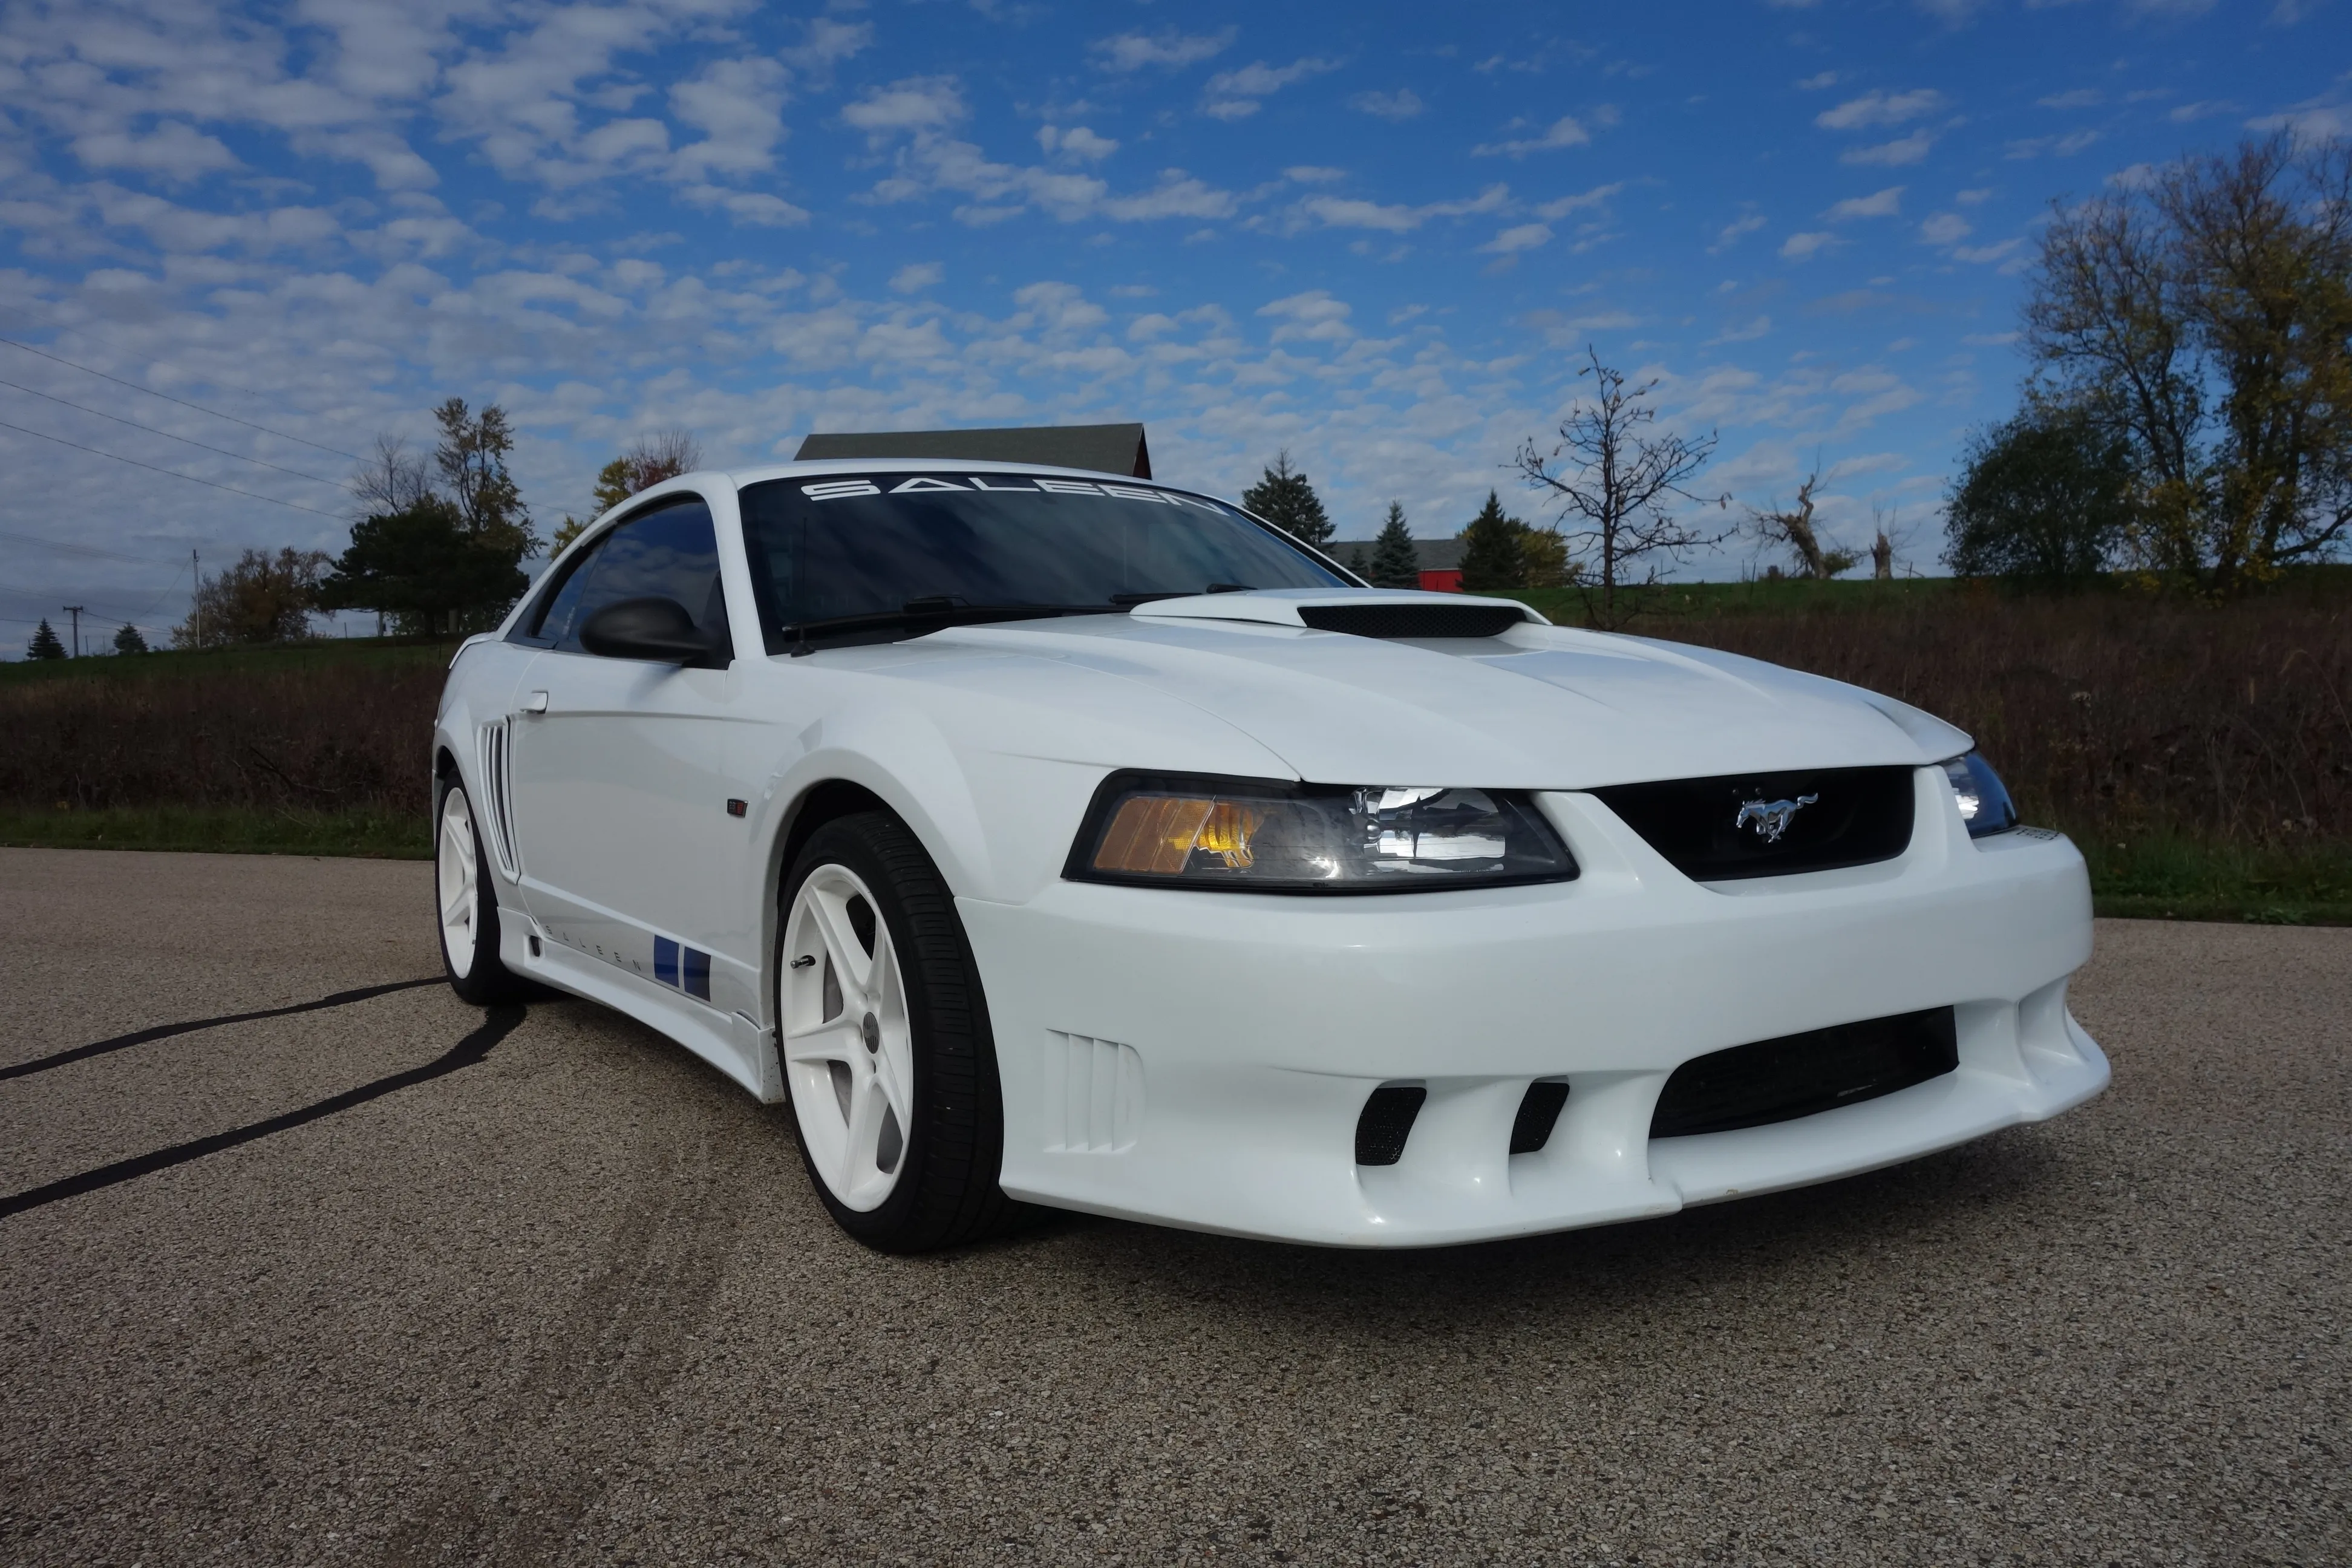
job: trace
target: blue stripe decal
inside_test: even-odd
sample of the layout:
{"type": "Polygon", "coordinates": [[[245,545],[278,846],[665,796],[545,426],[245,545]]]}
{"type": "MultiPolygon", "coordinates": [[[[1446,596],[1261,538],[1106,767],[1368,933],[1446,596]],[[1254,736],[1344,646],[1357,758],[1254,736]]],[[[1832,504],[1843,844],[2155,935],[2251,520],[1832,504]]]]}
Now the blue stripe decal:
{"type": "Polygon", "coordinates": [[[709,970],[710,954],[688,948],[684,950],[684,988],[688,994],[706,1001],[710,999],[709,970]]]}
{"type": "Polygon", "coordinates": [[[655,974],[658,982],[674,986],[679,984],[679,963],[680,945],[668,938],[656,937],[654,942],[655,974]]]}

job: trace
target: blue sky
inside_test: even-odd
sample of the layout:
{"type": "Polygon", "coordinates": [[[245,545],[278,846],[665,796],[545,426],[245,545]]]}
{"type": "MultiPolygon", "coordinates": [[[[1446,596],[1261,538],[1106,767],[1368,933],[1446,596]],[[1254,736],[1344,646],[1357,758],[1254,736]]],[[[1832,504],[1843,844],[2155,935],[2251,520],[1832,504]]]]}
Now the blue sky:
{"type": "MultiPolygon", "coordinates": [[[[1542,6],[877,4],[796,12],[712,0],[104,5],[0,7],[0,335],[233,418],[227,420],[2,344],[0,652],[68,602],[161,632],[185,613],[189,549],[215,564],[245,546],[341,547],[350,460],[383,431],[425,440],[427,407],[448,394],[505,405],[523,432],[516,467],[543,531],[584,506],[594,468],[642,430],[685,426],[718,464],[789,457],[807,430],[1142,418],[1160,477],[1234,494],[1284,447],[1320,487],[1345,538],[1369,536],[1392,497],[1423,535],[1454,532],[1492,485],[1530,516],[1502,465],[1572,405],[1583,345],[1656,384],[1665,419],[1721,438],[1706,483],[1749,502],[1786,496],[1819,457],[1831,529],[1851,543],[1889,512],[1919,569],[1935,570],[1940,492],[1964,432],[2011,407],[2021,365],[2011,341],[2023,271],[2050,203],[2267,128],[2352,132],[2352,26],[2332,0],[1542,6]]],[[[1736,575],[1753,552],[1736,544],[1696,570],[1736,575]]]]}

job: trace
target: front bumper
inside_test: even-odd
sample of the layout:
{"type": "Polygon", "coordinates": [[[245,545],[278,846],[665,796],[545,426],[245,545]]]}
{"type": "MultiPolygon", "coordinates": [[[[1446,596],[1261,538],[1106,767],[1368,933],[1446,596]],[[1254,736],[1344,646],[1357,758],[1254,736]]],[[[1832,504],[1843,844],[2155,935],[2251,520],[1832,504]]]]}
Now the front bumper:
{"type": "Polygon", "coordinates": [[[1590,795],[1540,796],[1584,869],[1576,883],[1477,892],[1301,900],[1057,882],[1027,905],[961,901],[990,1002],[1005,1102],[1004,1189],[1043,1204],[1232,1234],[1332,1245],[1425,1247],[1669,1214],[1685,1205],[1816,1182],[1907,1159],[2080,1104],[2108,1081],[2106,1059],[2064,1008],[2065,981],[2090,954],[2090,900],[2082,858],[2063,837],[2028,832],[1969,841],[1938,769],[1919,770],[1916,829],[1904,857],[1877,866],[1734,884],[1691,883],[1590,795]],[[1660,1141],[1647,1135],[1659,1093],[1675,1066],[1719,1048],[1945,1005],[1956,1009],[1958,1070],[1882,1098],[1766,1127],[1660,1141]],[[1398,1081],[1425,1086],[1428,1096],[1398,1164],[1358,1166],[1355,1125],[1372,1089],[1398,1081]],[[1543,1150],[1510,1155],[1510,1126],[1530,1080],[1564,1078],[1570,1096],[1543,1150]]]}

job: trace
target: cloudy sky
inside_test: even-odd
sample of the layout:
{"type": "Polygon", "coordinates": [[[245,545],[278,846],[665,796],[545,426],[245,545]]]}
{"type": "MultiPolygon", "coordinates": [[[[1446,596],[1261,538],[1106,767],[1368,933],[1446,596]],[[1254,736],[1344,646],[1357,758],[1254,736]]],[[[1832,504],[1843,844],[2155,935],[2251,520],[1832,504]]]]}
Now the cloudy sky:
{"type": "MultiPolygon", "coordinates": [[[[341,548],[352,460],[384,431],[425,440],[427,407],[447,395],[505,405],[523,434],[516,468],[543,531],[585,502],[594,468],[642,430],[689,427],[717,465],[788,458],[808,430],[1145,419],[1160,477],[1232,494],[1286,446],[1322,490],[1346,537],[1368,537],[1391,497],[1427,536],[1454,532],[1493,485],[1530,515],[1501,466],[1571,403],[1583,347],[1649,380],[1673,424],[1721,436],[1709,483],[1754,502],[1786,494],[1819,457],[1834,528],[1852,542],[1883,508],[1933,571],[1939,497],[1958,440],[2013,402],[2015,302],[2048,204],[2271,126],[2352,131],[2352,26],[2330,0],[1544,5],[1191,5],[880,0],[799,14],[729,0],[555,5],[526,0],[305,0],[263,5],[0,5],[0,653],[17,653],[37,616],[85,603],[85,639],[133,619],[155,637],[185,613],[191,548],[212,567],[245,546],[341,548]]],[[[1735,575],[1738,549],[1701,566],[1735,575]]]]}

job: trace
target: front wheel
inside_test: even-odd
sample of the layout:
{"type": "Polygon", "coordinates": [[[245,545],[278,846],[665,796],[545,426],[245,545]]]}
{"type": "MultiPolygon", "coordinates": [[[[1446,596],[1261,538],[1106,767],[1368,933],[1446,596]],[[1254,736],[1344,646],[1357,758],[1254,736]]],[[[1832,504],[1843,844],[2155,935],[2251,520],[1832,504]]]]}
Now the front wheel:
{"type": "Polygon", "coordinates": [[[820,1199],[843,1230],[877,1250],[912,1252],[968,1242],[1003,1227],[1019,1210],[998,1188],[1003,1134],[1002,1105],[984,998],[953,901],[928,855],[904,825],[884,813],[868,813],[828,822],[812,836],[785,880],[777,973],[780,1043],[804,1164],[820,1199]]]}
{"type": "Polygon", "coordinates": [[[529,987],[506,968],[500,959],[499,912],[495,894],[484,874],[484,845],[463,784],[452,782],[442,795],[436,837],[436,881],[441,944],[446,972],[455,993],[470,1005],[487,1006],[520,998],[529,987]]]}

